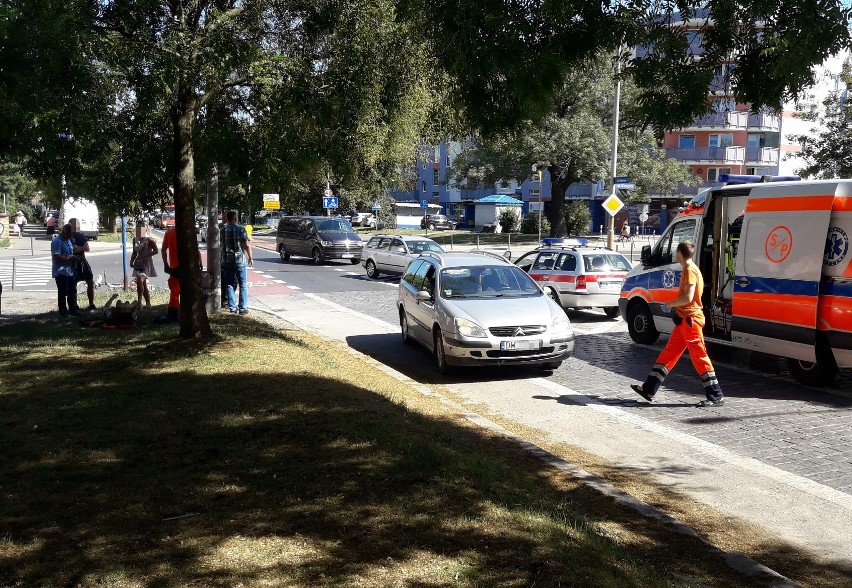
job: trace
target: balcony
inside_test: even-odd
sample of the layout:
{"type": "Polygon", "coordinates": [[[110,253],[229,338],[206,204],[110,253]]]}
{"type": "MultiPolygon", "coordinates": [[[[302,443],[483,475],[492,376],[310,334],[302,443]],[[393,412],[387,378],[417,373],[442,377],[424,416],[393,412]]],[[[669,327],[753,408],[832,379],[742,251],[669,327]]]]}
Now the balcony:
{"type": "Polygon", "coordinates": [[[753,147],[746,148],[746,164],[753,165],[778,165],[780,148],[753,147]]]}
{"type": "Polygon", "coordinates": [[[780,131],[780,119],[778,116],[765,114],[749,114],[748,119],[748,130],[760,130],[772,132],[776,132],[780,131]]]}
{"type": "Polygon", "coordinates": [[[688,131],[715,129],[724,129],[743,130],[747,129],[749,118],[747,112],[725,112],[721,113],[712,113],[696,118],[682,130],[690,130],[688,131]]]}
{"type": "Polygon", "coordinates": [[[744,163],[745,157],[745,147],[733,146],[729,147],[705,147],[683,148],[670,148],[666,149],[666,158],[674,158],[680,162],[689,163],[714,163],[735,165],[744,163]]]}

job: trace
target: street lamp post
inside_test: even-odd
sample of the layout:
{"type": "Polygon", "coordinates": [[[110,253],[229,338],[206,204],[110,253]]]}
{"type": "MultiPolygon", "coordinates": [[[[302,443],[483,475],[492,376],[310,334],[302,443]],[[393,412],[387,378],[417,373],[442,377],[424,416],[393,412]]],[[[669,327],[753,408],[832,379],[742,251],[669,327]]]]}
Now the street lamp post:
{"type": "Polygon", "coordinates": [[[541,226],[542,204],[542,173],[537,170],[537,164],[532,164],[531,184],[536,181],[538,184],[538,188],[539,192],[538,197],[538,209],[537,213],[538,229],[538,243],[541,244],[541,226]]]}
{"type": "MultiPolygon", "coordinates": [[[[618,135],[620,108],[620,90],[621,84],[620,80],[621,66],[620,60],[621,50],[620,46],[616,56],[615,65],[615,93],[613,111],[612,150],[612,161],[611,174],[612,188],[611,195],[617,197],[615,182],[617,171],[618,135]]],[[[614,215],[609,215],[607,222],[607,247],[611,249],[614,247],[614,215]]]]}

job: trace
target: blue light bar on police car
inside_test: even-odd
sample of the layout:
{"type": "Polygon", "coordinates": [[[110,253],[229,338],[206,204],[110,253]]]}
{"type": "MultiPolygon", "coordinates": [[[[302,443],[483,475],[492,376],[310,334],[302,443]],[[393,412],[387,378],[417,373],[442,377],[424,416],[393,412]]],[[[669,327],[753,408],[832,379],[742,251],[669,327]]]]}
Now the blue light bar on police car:
{"type": "Polygon", "coordinates": [[[750,175],[724,174],[720,174],[718,180],[720,183],[730,185],[769,182],[796,181],[800,181],[801,177],[793,175],[787,176],[772,176],[750,175]]]}

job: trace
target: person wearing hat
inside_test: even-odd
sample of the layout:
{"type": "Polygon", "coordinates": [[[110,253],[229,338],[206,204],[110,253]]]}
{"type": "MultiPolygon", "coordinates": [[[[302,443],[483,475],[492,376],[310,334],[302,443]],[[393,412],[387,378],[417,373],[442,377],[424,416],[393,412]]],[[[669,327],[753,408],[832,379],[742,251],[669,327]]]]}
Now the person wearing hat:
{"type": "Polygon", "coordinates": [[[28,222],[23,212],[19,210],[16,214],[14,222],[18,228],[18,235],[21,239],[23,235],[23,227],[28,222]]]}

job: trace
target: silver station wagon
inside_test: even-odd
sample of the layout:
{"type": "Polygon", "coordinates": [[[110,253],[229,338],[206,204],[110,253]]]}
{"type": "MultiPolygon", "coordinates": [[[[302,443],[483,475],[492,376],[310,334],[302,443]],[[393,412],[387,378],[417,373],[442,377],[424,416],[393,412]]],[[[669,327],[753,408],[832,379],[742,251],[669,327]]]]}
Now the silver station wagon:
{"type": "Polygon", "coordinates": [[[557,369],[574,351],[574,334],[569,320],[562,308],[546,296],[527,274],[500,256],[483,252],[429,253],[420,255],[408,265],[399,285],[398,307],[403,343],[416,341],[433,352],[438,370],[442,373],[448,373],[458,366],[538,365],[547,370],[557,369]]]}
{"type": "Polygon", "coordinates": [[[362,262],[368,276],[373,279],[378,278],[381,274],[402,275],[411,259],[427,251],[443,253],[444,249],[434,241],[425,237],[392,235],[376,235],[371,238],[363,249],[362,262]]]}

